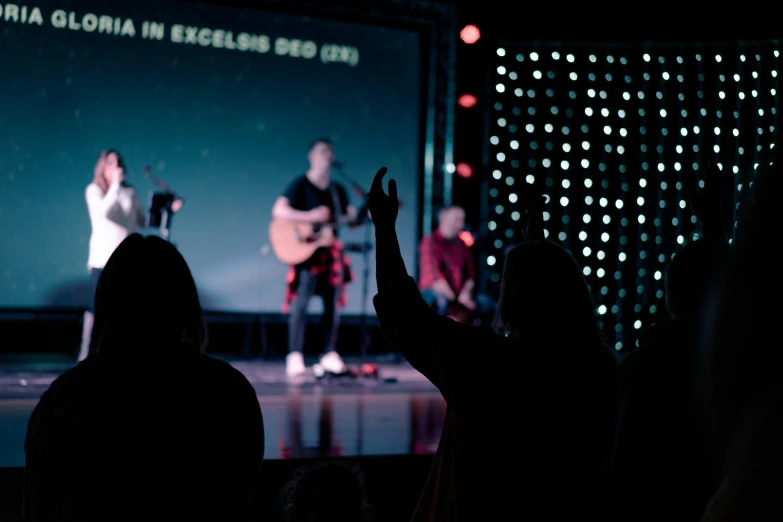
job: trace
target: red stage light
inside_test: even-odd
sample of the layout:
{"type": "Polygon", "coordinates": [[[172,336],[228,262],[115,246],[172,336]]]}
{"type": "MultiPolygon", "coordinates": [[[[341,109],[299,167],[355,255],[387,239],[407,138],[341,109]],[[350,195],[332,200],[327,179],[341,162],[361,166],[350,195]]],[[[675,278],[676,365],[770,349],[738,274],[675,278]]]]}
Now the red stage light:
{"type": "Polygon", "coordinates": [[[475,241],[472,235],[469,231],[464,230],[459,233],[459,238],[464,242],[466,246],[471,247],[475,242],[475,241]]]}
{"type": "Polygon", "coordinates": [[[464,94],[459,97],[458,102],[459,105],[464,108],[470,108],[474,107],[477,103],[477,97],[471,94],[464,94]]]}
{"type": "Polygon", "coordinates": [[[461,162],[456,165],[456,172],[460,177],[465,178],[470,178],[473,174],[473,170],[469,163],[461,162]]]}
{"type": "Polygon", "coordinates": [[[479,29],[475,25],[467,25],[461,30],[460,35],[460,39],[467,44],[473,44],[479,40],[481,36],[479,29]]]}

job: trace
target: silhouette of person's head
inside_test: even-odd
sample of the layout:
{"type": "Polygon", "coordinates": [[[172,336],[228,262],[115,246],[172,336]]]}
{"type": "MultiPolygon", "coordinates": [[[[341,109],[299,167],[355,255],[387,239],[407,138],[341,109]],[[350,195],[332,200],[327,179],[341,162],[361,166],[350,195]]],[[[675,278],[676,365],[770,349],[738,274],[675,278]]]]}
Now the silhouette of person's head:
{"type": "Polygon", "coordinates": [[[363,485],[363,477],[355,467],[333,462],[310,467],[301,468],[283,489],[281,498],[287,522],[361,522],[369,519],[367,502],[363,485]]]}
{"type": "Polygon", "coordinates": [[[90,352],[100,360],[129,362],[142,359],[144,355],[153,355],[157,362],[173,361],[187,354],[200,354],[204,352],[206,341],[206,328],[196,286],[186,261],[172,244],[155,236],[145,237],[134,233],[124,240],[111,256],[100,277],[95,297],[95,320],[90,352]]]}
{"type": "Polygon", "coordinates": [[[704,238],[689,243],[675,255],[666,272],[665,285],[666,304],[667,310],[673,319],[695,320],[702,314],[705,302],[717,279],[726,268],[732,252],[730,247],[725,241],[718,239],[704,238]]]}
{"type": "Polygon", "coordinates": [[[573,256],[565,249],[549,241],[529,241],[516,246],[508,253],[504,264],[500,298],[496,316],[496,328],[500,334],[538,343],[551,344],[567,344],[578,338],[581,345],[600,343],[600,335],[594,314],[593,303],[586,280],[573,256]]]}

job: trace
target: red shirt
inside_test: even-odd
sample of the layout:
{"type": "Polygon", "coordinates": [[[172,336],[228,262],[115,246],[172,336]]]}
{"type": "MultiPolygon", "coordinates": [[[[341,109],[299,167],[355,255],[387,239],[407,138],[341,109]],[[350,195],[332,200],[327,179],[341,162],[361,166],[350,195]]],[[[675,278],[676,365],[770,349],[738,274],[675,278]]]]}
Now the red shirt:
{"type": "Polygon", "coordinates": [[[444,238],[437,229],[430,235],[422,238],[419,245],[419,278],[418,285],[420,290],[428,289],[437,279],[444,279],[455,293],[459,294],[467,280],[475,280],[475,269],[472,250],[458,237],[451,240],[444,238]]]}

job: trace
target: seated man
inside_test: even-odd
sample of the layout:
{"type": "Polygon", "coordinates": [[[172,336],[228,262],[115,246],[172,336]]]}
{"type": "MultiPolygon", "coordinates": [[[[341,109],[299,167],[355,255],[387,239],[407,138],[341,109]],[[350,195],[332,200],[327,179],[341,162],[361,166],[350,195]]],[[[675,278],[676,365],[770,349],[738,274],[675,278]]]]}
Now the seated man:
{"type": "Polygon", "coordinates": [[[439,212],[438,227],[431,235],[423,237],[419,245],[419,289],[424,300],[441,315],[450,315],[455,318],[468,316],[472,312],[482,315],[493,313],[492,301],[485,296],[474,296],[475,282],[475,267],[472,249],[458,236],[465,226],[465,212],[463,208],[453,205],[445,207],[439,212]]]}

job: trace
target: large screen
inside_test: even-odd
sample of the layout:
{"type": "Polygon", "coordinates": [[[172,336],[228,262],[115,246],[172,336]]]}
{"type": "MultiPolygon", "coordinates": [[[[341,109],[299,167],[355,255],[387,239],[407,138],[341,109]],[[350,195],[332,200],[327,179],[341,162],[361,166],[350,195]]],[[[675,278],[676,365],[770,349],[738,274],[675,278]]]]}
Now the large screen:
{"type": "MultiPolygon", "coordinates": [[[[286,267],[269,247],[268,229],[273,203],[295,177],[308,170],[307,150],[314,138],[329,137],[345,174],[366,191],[375,171],[384,164],[397,181],[403,206],[397,226],[407,266],[414,262],[422,147],[423,82],[420,34],[415,31],[209,5],[168,2],[62,2],[31,5],[0,3],[0,239],[0,308],[83,307],[92,299],[87,264],[91,227],[84,195],[101,150],[118,149],[127,165],[127,177],[146,206],[151,192],[158,189],[145,174],[145,166],[186,201],[171,223],[170,237],[189,262],[207,310],[262,312],[279,312],[284,298],[286,267]]],[[[347,313],[360,312],[364,255],[350,254],[356,280],[349,286],[347,313]]],[[[366,235],[361,228],[341,231],[343,242],[360,244],[366,235]]],[[[361,207],[361,192],[343,180],[355,207],[361,207]]],[[[370,255],[369,300],[375,292],[374,255],[370,255]]]]}

